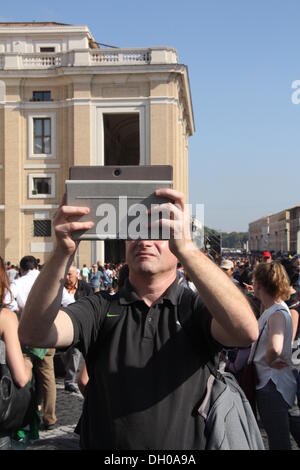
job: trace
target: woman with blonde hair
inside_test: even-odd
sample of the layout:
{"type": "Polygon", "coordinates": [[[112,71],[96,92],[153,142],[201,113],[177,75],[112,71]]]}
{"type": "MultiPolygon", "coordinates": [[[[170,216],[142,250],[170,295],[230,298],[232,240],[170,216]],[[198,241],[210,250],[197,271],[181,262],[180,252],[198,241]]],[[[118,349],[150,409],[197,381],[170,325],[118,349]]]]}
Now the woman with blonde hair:
{"type": "MultiPolygon", "coordinates": [[[[296,381],[292,369],[292,348],[293,326],[291,314],[285,302],[290,296],[290,283],[284,267],[278,262],[273,261],[269,263],[262,263],[257,266],[254,272],[254,294],[260,300],[263,307],[263,312],[259,319],[259,339],[253,345],[251,351],[255,352],[253,360],[257,370],[258,382],[256,389],[257,406],[262,423],[267,433],[270,449],[291,449],[288,409],[293,406],[296,390],[296,381]]],[[[250,360],[252,355],[250,352],[250,360]]]]}

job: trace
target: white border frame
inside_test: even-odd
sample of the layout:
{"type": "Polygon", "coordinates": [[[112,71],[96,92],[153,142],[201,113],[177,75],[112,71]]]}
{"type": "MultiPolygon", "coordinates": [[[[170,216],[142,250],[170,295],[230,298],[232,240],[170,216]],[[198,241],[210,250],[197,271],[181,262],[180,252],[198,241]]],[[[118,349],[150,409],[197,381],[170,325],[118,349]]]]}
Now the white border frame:
{"type": "Polygon", "coordinates": [[[56,112],[35,111],[28,114],[28,159],[34,159],[32,160],[41,159],[56,159],[56,112]],[[34,138],[33,131],[34,133],[33,119],[35,118],[39,119],[46,118],[50,118],[51,122],[51,154],[34,154],[34,138]]]}
{"type": "Polygon", "coordinates": [[[28,176],[28,199],[44,199],[55,198],[56,196],[56,174],[54,173],[30,173],[28,176]],[[32,194],[32,192],[34,188],[33,183],[33,179],[35,178],[51,178],[51,194],[32,194]]]}

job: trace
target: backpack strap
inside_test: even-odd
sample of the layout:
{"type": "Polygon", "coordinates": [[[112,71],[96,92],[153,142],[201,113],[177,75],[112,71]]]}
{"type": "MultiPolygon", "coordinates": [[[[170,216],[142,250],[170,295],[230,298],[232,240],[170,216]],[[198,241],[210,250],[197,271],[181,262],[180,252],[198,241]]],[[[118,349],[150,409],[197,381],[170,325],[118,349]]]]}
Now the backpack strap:
{"type": "MultiPolygon", "coordinates": [[[[3,341],[1,335],[0,338],[0,364],[6,364],[6,351],[5,342],[3,341]]],[[[0,313],[3,307],[2,303],[0,303],[0,313]]]]}
{"type": "Polygon", "coordinates": [[[0,364],[6,364],[6,349],[4,341],[3,341],[0,336],[0,364]]]}
{"type": "MultiPolygon", "coordinates": [[[[179,303],[177,307],[178,319],[182,327],[190,338],[193,344],[197,351],[199,350],[198,341],[198,334],[191,320],[192,314],[192,305],[193,301],[196,297],[194,293],[188,288],[183,288],[181,297],[179,303]]],[[[211,373],[214,377],[219,378],[220,374],[213,361],[208,361],[206,365],[211,373]]]]}

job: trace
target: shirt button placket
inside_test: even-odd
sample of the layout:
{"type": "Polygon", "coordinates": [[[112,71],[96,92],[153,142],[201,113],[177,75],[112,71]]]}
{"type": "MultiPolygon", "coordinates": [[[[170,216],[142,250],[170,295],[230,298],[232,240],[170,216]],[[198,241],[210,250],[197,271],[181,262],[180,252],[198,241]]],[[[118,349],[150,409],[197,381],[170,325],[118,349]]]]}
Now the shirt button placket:
{"type": "Polygon", "coordinates": [[[146,319],[145,332],[145,337],[151,339],[153,338],[154,334],[154,324],[153,311],[156,307],[157,306],[150,308],[146,319]]]}

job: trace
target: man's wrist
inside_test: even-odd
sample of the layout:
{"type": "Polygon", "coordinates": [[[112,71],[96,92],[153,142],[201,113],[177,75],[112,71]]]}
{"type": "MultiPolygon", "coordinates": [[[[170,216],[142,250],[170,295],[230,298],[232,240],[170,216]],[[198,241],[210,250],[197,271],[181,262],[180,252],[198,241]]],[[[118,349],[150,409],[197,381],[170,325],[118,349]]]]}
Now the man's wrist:
{"type": "Polygon", "coordinates": [[[48,263],[50,264],[54,264],[58,272],[61,268],[65,271],[64,272],[71,266],[74,259],[74,257],[75,253],[71,255],[67,253],[63,250],[58,247],[60,246],[56,246],[48,263]]]}
{"type": "Polygon", "coordinates": [[[200,251],[197,246],[196,246],[192,240],[190,240],[185,243],[176,249],[176,253],[174,253],[178,259],[184,265],[184,261],[190,259],[191,256],[199,255],[200,251]]]}
{"type": "Polygon", "coordinates": [[[52,253],[51,259],[52,258],[53,258],[57,260],[62,260],[60,261],[64,263],[69,262],[67,261],[71,259],[73,260],[75,253],[71,254],[66,251],[66,250],[62,248],[57,244],[56,245],[52,253]]]}

